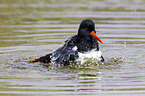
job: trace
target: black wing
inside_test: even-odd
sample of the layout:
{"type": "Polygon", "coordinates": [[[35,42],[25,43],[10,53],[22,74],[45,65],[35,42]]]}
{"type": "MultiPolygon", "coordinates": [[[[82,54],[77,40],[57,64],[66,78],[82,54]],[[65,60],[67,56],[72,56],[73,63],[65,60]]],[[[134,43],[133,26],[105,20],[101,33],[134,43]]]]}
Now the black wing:
{"type": "Polygon", "coordinates": [[[71,63],[72,62],[76,62],[74,61],[78,58],[78,54],[77,50],[73,50],[73,48],[74,48],[76,44],[76,39],[74,35],[73,37],[72,37],[65,41],[65,44],[61,47],[52,53],[52,61],[57,62],[55,63],[67,64],[67,65],[71,63]]]}
{"type": "Polygon", "coordinates": [[[77,42],[76,37],[77,36],[74,36],[65,41],[65,44],[61,47],[57,49],[57,50],[52,53],[48,54],[47,55],[34,60],[35,61],[29,61],[32,62],[37,62],[50,63],[52,61],[57,63],[66,64],[70,64],[68,63],[73,62],[78,58],[78,54],[77,51],[73,50],[73,48],[76,44],[76,40],[77,42]]]}

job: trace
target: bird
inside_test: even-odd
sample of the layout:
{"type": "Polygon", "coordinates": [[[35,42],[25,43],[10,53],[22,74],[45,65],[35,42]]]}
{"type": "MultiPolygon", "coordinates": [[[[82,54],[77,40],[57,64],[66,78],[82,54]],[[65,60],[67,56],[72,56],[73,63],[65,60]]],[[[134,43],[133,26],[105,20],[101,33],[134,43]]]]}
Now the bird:
{"type": "Polygon", "coordinates": [[[77,62],[77,60],[83,56],[88,55],[85,57],[93,58],[97,58],[99,61],[104,62],[105,60],[100,50],[99,49],[99,45],[98,41],[104,44],[104,42],[96,35],[95,24],[92,20],[88,19],[86,19],[81,22],[79,26],[78,33],[75,35],[70,37],[65,41],[63,46],[54,51],[53,52],[39,58],[32,61],[30,62],[36,62],[49,63],[53,62],[57,64],[59,63],[60,64],[68,65],[72,63],[73,62],[77,62]]]}

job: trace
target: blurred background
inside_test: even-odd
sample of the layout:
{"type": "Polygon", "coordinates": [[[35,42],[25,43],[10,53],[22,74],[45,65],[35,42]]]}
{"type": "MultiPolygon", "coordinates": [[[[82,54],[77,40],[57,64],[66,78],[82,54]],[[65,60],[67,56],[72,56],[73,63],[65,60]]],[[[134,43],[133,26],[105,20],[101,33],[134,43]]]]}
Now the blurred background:
{"type": "Polygon", "coordinates": [[[47,96],[57,96],[59,95],[66,96],[123,96],[121,95],[130,96],[137,96],[145,94],[145,31],[145,0],[0,0],[0,96],[40,96],[38,95],[47,96]],[[75,66],[75,68],[59,68],[61,67],[54,68],[54,66],[44,66],[38,63],[31,64],[29,61],[49,53],[61,46],[62,46],[64,41],[69,37],[76,34],[80,23],[83,19],[90,19],[95,22],[96,26],[97,35],[103,40],[105,44],[100,44],[100,48],[106,60],[105,64],[91,64],[91,61],[88,65],[83,65],[75,66]]]}

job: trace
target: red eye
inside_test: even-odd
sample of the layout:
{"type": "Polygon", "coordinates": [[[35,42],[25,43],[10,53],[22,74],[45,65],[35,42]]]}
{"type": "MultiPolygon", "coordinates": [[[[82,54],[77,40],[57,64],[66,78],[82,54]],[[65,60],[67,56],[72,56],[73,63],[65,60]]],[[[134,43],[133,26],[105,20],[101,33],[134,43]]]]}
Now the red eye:
{"type": "Polygon", "coordinates": [[[88,30],[87,26],[85,29],[86,30],[88,30]]]}

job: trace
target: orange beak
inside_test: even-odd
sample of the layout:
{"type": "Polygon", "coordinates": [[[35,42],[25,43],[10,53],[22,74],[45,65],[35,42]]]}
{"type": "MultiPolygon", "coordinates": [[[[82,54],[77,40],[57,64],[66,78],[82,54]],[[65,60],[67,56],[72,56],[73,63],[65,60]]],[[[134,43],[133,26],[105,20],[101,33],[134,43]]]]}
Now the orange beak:
{"type": "Polygon", "coordinates": [[[94,31],[93,31],[90,33],[92,37],[93,36],[95,38],[103,44],[105,43],[96,35],[94,31]]]}

